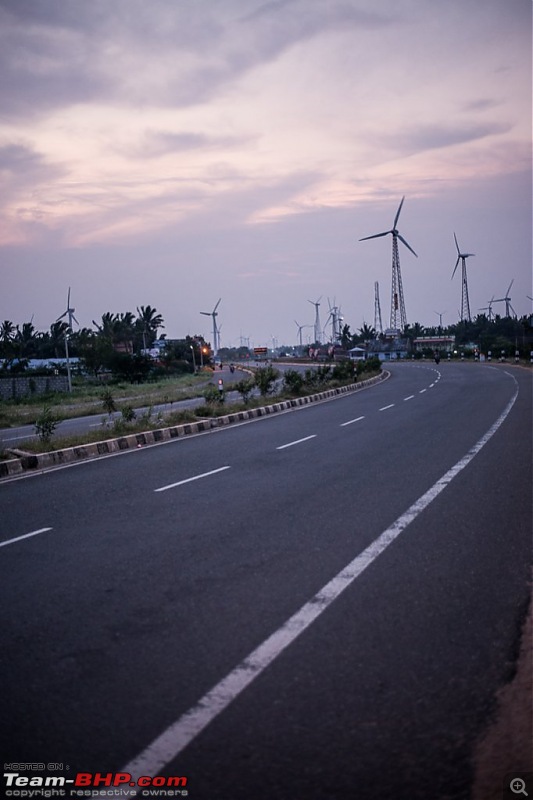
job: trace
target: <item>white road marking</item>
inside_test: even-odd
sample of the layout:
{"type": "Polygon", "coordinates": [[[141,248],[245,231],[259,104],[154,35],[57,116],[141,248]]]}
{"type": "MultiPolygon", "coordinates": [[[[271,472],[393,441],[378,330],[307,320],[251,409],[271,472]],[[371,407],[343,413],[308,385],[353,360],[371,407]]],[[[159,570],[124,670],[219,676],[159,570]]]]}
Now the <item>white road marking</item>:
{"type": "Polygon", "coordinates": [[[382,411],[387,410],[393,407],[394,407],[395,404],[391,404],[389,405],[388,405],[379,409],[379,411],[382,411]]]}
{"type": "Polygon", "coordinates": [[[53,529],[50,527],[46,527],[29,533],[0,543],[0,547],[1,547],[32,537],[51,530],[53,529]]]}
{"type": "Polygon", "coordinates": [[[176,482],[172,484],[161,487],[154,490],[154,492],[162,492],[167,490],[173,488],[207,477],[221,472],[226,470],[230,468],[230,466],[223,466],[223,467],[201,474],[176,482]]]}
{"type": "Polygon", "coordinates": [[[410,396],[404,398],[404,401],[406,401],[414,398],[415,397],[414,395],[410,395],[410,396]]]}
{"type": "Polygon", "coordinates": [[[433,383],[431,384],[430,384],[429,388],[433,388],[435,384],[433,383]]]}
{"type": "Polygon", "coordinates": [[[364,416],[360,416],[360,417],[353,419],[341,424],[340,427],[343,427],[352,424],[365,418],[364,416]]]}
{"type": "Polygon", "coordinates": [[[295,445],[309,440],[317,437],[315,436],[317,435],[311,435],[298,440],[294,441],[281,446],[276,447],[277,450],[281,450],[295,445]]]}
{"type": "Polygon", "coordinates": [[[23,435],[25,436],[20,436],[2,439],[2,442],[18,441],[22,439],[36,438],[32,435],[23,435]]]}
{"type": "Polygon", "coordinates": [[[423,389],[419,391],[419,393],[423,393],[426,392],[426,389],[423,389]]]}
{"type": "Polygon", "coordinates": [[[199,734],[313,622],[368,567],[391,545],[403,531],[449,484],[473,459],[494,435],[509,414],[518,396],[518,386],[514,378],[516,386],[514,395],[498,419],[477,443],[423,495],[370,545],[352,561],[267,639],[253,651],[225,677],[201,698],[198,703],[180,717],[151,743],[147,748],[120,770],[132,774],[132,781],[144,775],[159,774],[199,734]]]}

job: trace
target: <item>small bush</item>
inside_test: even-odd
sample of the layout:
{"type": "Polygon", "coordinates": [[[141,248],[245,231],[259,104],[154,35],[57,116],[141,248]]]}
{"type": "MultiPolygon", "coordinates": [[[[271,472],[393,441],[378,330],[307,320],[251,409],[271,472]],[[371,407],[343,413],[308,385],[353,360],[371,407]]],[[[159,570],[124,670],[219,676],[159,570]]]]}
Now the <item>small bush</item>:
{"type": "Polygon", "coordinates": [[[276,380],[279,376],[279,372],[271,366],[257,369],[255,374],[254,381],[262,396],[266,396],[273,391],[273,386],[276,380]]]}
{"type": "Polygon", "coordinates": [[[241,396],[243,403],[247,404],[252,393],[255,387],[255,381],[251,379],[242,379],[233,385],[233,387],[241,396]]]}
{"type": "Polygon", "coordinates": [[[117,407],[113,396],[110,390],[107,390],[102,393],[101,397],[102,403],[103,408],[106,413],[110,415],[117,411],[117,407]]]}
{"type": "Polygon", "coordinates": [[[295,370],[287,370],[284,374],[284,386],[285,390],[292,394],[296,394],[302,389],[304,382],[304,378],[301,373],[295,370]]]}
{"type": "Polygon", "coordinates": [[[55,432],[60,420],[56,418],[49,406],[45,406],[35,422],[35,430],[41,442],[45,444],[49,442],[55,432]]]}

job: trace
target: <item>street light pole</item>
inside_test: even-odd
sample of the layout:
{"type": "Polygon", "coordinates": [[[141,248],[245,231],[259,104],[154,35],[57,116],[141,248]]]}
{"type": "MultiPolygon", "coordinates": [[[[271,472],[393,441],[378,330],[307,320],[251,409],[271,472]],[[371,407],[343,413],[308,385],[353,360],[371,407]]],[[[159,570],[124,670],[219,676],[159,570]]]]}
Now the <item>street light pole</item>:
{"type": "Polygon", "coordinates": [[[68,344],[68,332],[65,336],[65,342],[66,364],[67,368],[68,388],[69,393],[73,392],[72,391],[72,386],[71,375],[69,355],[68,344]]]}
{"type": "Polygon", "coordinates": [[[193,366],[193,372],[196,373],[196,363],[194,350],[194,346],[190,344],[190,348],[192,352],[193,366]]]}

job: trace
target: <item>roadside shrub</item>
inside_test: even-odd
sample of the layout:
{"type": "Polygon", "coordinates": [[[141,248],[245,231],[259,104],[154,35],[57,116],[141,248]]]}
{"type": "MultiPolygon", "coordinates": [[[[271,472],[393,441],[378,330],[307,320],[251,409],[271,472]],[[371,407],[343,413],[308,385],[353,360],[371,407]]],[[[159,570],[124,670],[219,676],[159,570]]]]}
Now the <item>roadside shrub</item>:
{"type": "Polygon", "coordinates": [[[249,379],[242,379],[233,385],[233,387],[241,396],[243,403],[247,404],[255,386],[255,380],[249,379]]]}
{"type": "Polygon", "coordinates": [[[302,388],[304,384],[304,378],[301,373],[295,370],[287,370],[284,374],[284,387],[286,391],[292,394],[297,394],[302,388]]]}
{"type": "Polygon", "coordinates": [[[102,393],[101,397],[103,409],[109,415],[110,415],[117,411],[117,407],[113,395],[110,390],[107,390],[102,393]]]}
{"type": "Polygon", "coordinates": [[[207,405],[211,405],[224,402],[224,392],[221,392],[217,387],[212,384],[209,384],[204,391],[203,394],[204,399],[207,405]]]}
{"type": "Polygon", "coordinates": [[[53,413],[49,406],[45,406],[35,422],[35,430],[39,438],[42,443],[48,443],[52,437],[60,421],[53,413]]]}
{"type": "Polygon", "coordinates": [[[127,423],[131,423],[136,417],[136,413],[131,405],[127,405],[121,409],[122,419],[127,423]]]}
{"type": "Polygon", "coordinates": [[[271,366],[257,369],[255,374],[254,381],[262,396],[266,396],[273,391],[273,386],[276,380],[279,376],[279,372],[271,366]]]}
{"type": "Polygon", "coordinates": [[[356,367],[353,361],[346,359],[335,364],[332,371],[332,379],[340,381],[355,381],[356,377],[356,367]]]}

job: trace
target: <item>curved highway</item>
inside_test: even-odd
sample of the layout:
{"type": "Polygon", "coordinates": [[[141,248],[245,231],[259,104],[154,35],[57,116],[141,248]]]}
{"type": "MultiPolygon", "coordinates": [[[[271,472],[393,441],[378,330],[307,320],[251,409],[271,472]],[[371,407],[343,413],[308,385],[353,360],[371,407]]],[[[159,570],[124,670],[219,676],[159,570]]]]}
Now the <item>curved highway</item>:
{"type": "Polygon", "coordinates": [[[1,523],[0,560],[3,707],[1,744],[5,764],[58,765],[53,774],[72,781],[77,773],[129,773],[120,796],[188,796],[193,800],[368,800],[462,800],[471,796],[476,744],[492,720],[497,690],[510,679],[529,596],[532,518],[531,375],[523,369],[473,364],[394,364],[388,381],[356,394],[216,431],[0,484],[1,523]],[[129,786],[141,776],[187,777],[187,788],[159,794],[129,786]]]}

